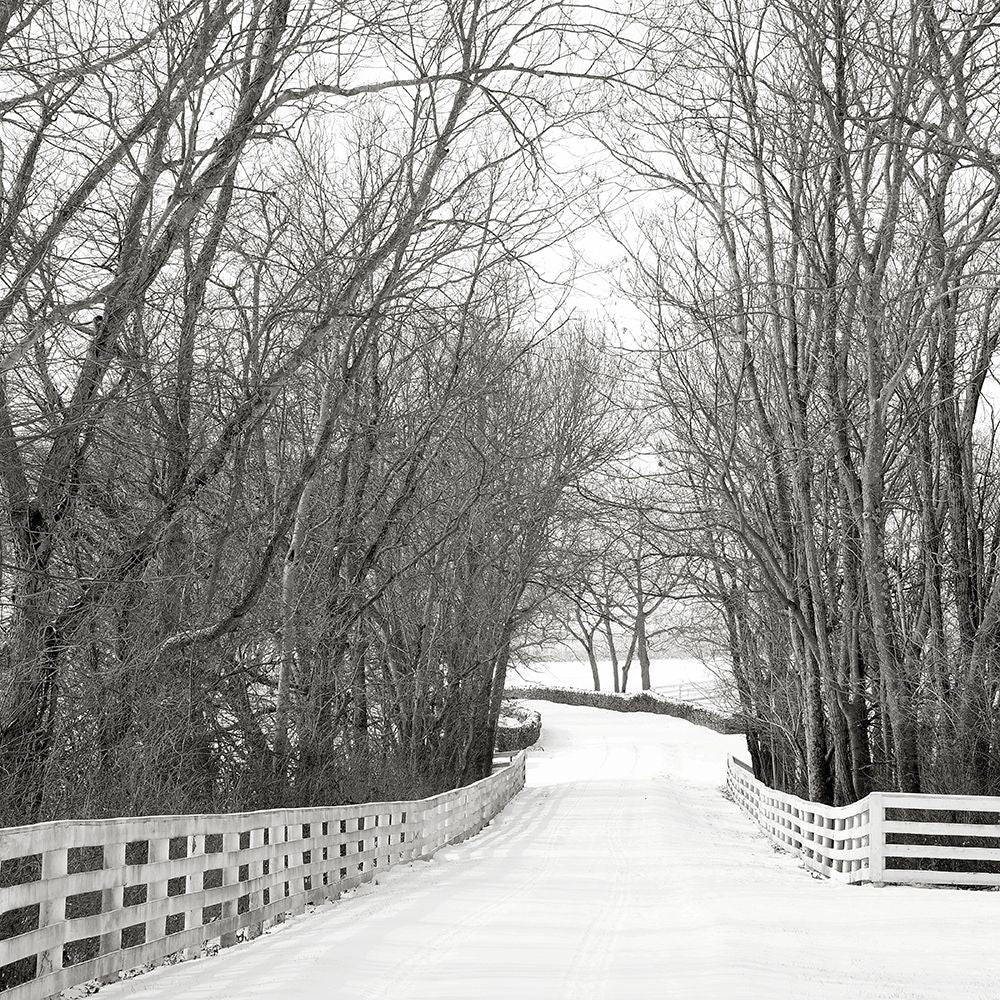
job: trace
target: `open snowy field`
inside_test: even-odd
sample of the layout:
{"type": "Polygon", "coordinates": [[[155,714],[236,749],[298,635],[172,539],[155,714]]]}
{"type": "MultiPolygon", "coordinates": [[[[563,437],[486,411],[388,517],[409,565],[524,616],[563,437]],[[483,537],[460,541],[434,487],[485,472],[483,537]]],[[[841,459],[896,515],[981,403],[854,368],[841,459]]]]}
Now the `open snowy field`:
{"type": "Polygon", "coordinates": [[[528,757],[528,787],[484,833],[459,846],[442,850],[433,860],[395,868],[355,894],[288,923],[276,932],[210,959],[182,963],[106,988],[107,1000],[138,997],[148,1000],[480,1000],[682,1000],[995,1000],[1000,994],[1000,893],[841,885],[811,877],[793,858],[775,852],[722,793],[726,753],[741,750],[742,738],[722,736],[670,717],[612,712],[538,702],[544,721],[541,746],[528,757]]]}

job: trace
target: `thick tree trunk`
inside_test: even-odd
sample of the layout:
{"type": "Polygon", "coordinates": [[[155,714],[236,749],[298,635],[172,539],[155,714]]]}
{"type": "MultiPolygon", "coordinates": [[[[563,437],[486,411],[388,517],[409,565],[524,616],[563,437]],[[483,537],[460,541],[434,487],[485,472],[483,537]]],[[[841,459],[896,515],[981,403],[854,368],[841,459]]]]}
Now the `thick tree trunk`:
{"type": "Polygon", "coordinates": [[[612,668],[613,686],[613,691],[617,694],[620,690],[619,663],[618,655],[610,618],[604,618],[604,627],[608,651],[612,668]]]}
{"type": "Polygon", "coordinates": [[[0,771],[4,776],[4,788],[0,795],[5,815],[0,818],[3,826],[34,822],[40,818],[44,795],[45,773],[53,743],[58,697],[58,669],[61,644],[50,623],[52,586],[47,567],[53,542],[40,519],[30,536],[35,549],[28,553],[28,571],[20,574],[21,582],[15,593],[14,614],[6,644],[0,649],[3,686],[0,690],[0,771]]]}
{"type": "Polygon", "coordinates": [[[592,673],[592,681],[595,691],[599,692],[601,689],[599,666],[593,642],[586,643],[586,650],[592,673]]]}
{"type": "Polygon", "coordinates": [[[641,686],[644,691],[651,689],[650,664],[650,659],[648,650],[646,630],[646,612],[640,607],[636,617],[635,626],[636,644],[640,665],[641,686]]]}
{"type": "Polygon", "coordinates": [[[622,693],[627,693],[627,685],[631,666],[634,658],[637,641],[636,633],[633,631],[626,657],[622,667],[621,690],[622,693]]]}
{"type": "Polygon", "coordinates": [[[791,638],[793,654],[799,665],[804,700],[803,719],[805,732],[806,798],[831,805],[834,799],[834,788],[828,765],[826,732],[824,720],[819,672],[815,660],[809,652],[793,623],[791,627],[791,638]]]}

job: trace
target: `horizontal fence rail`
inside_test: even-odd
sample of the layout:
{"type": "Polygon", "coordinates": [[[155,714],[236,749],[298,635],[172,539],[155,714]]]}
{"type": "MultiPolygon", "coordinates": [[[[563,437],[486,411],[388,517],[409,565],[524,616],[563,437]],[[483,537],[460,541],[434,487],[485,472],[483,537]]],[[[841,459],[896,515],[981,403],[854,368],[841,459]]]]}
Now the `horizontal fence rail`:
{"type": "Polygon", "coordinates": [[[872,879],[869,870],[872,827],[870,819],[870,796],[852,805],[835,807],[818,804],[772,789],[755,778],[747,765],[730,755],[727,768],[727,787],[733,799],[761,828],[766,835],[779,846],[800,856],[808,868],[844,882],[866,881],[872,879]]]}
{"type": "Polygon", "coordinates": [[[222,948],[237,943],[239,930],[251,938],[289,913],[301,913],[307,903],[333,898],[397,862],[427,858],[444,845],[466,839],[484,828],[524,786],[526,756],[521,752],[505,768],[476,783],[421,800],[227,814],[171,816],[81,821],[61,821],[0,830],[0,1000],[39,1000],[89,980],[115,978],[120,973],[217,942],[222,948]]]}
{"type": "Polygon", "coordinates": [[[746,764],[730,755],[727,766],[727,788],[733,799],[775,844],[801,857],[806,867],[839,881],[957,886],[1000,886],[1000,797],[873,792],[860,801],[841,807],[827,806],[772,789],[755,778],[746,764]]]}

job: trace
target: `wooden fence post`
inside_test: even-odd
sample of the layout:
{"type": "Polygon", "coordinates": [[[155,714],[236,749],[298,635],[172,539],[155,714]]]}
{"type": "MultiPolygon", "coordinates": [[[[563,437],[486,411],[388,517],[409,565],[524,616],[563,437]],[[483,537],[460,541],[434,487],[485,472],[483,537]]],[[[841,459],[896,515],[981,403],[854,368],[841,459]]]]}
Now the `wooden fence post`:
{"type": "Polygon", "coordinates": [[[285,918],[285,870],[288,866],[287,859],[287,825],[284,821],[287,817],[287,813],[283,811],[279,814],[281,821],[270,827],[270,845],[272,849],[270,872],[271,876],[270,893],[270,903],[274,909],[270,922],[275,924],[283,923],[285,918]]]}
{"type": "MultiPolygon", "coordinates": [[[[184,927],[186,932],[203,926],[202,906],[191,904],[189,896],[201,892],[204,884],[204,863],[199,871],[188,875],[185,880],[185,891],[183,900],[184,912],[184,927]]],[[[205,856],[207,830],[187,835],[187,859],[205,856]]],[[[201,941],[197,944],[187,946],[182,951],[184,959],[199,957],[201,950],[201,941]]]]}
{"type": "Polygon", "coordinates": [[[882,792],[871,792],[868,798],[869,814],[869,880],[875,884],[882,884],[884,879],[885,844],[883,827],[884,817],[884,801],[882,792]]]}
{"type": "MultiPolygon", "coordinates": [[[[68,866],[68,852],[65,847],[42,852],[42,862],[41,881],[47,881],[61,878],[67,874],[68,866]]],[[[61,895],[47,899],[39,904],[38,928],[42,928],[65,921],[65,897],[61,895]]],[[[37,975],[41,976],[61,970],[63,966],[63,951],[65,932],[52,947],[39,955],[37,975]]]]}
{"type": "MultiPolygon", "coordinates": [[[[248,912],[252,914],[263,907],[263,892],[261,887],[249,892],[247,902],[248,912]]],[[[264,828],[260,826],[250,829],[249,845],[251,852],[264,847],[264,828]]],[[[265,865],[264,860],[257,860],[250,863],[248,867],[248,877],[250,881],[263,878],[265,865]]],[[[246,939],[252,939],[261,935],[263,930],[263,922],[253,917],[247,925],[246,930],[246,939]]]]}
{"type": "MultiPolygon", "coordinates": [[[[150,866],[166,865],[169,861],[170,849],[170,838],[164,834],[159,836],[149,835],[147,862],[150,866]]],[[[168,895],[168,875],[160,874],[157,878],[148,880],[146,898],[147,904],[152,904],[156,901],[166,899],[168,895]]],[[[152,942],[166,937],[166,929],[167,915],[146,919],[145,942],[152,942]]]]}
{"type": "MultiPolygon", "coordinates": [[[[123,909],[124,879],[121,875],[115,885],[102,891],[102,901],[101,912],[106,915],[123,909]]],[[[103,851],[103,869],[108,870],[123,870],[126,863],[126,842],[104,844],[103,851]]],[[[121,946],[121,929],[116,929],[107,932],[101,936],[100,947],[100,954],[104,956],[120,950],[121,946]]],[[[114,972],[100,977],[102,985],[118,981],[118,973],[114,972]]]]}
{"type": "MultiPolygon", "coordinates": [[[[288,835],[289,841],[293,846],[288,855],[288,867],[295,869],[305,863],[304,858],[307,842],[304,837],[304,825],[300,817],[296,817],[296,821],[290,825],[288,835]]],[[[296,876],[289,882],[289,891],[291,895],[289,906],[289,910],[292,915],[298,915],[304,912],[306,903],[305,888],[305,876],[296,876]]],[[[310,823],[310,839],[313,834],[312,828],[314,824],[310,823]]],[[[309,858],[312,859],[312,851],[309,858]]]]}
{"type": "MultiPolygon", "coordinates": [[[[236,887],[240,886],[239,873],[240,832],[225,832],[223,836],[222,848],[224,855],[238,854],[236,862],[227,861],[222,870],[222,885],[226,887],[236,887]]],[[[221,912],[221,921],[228,921],[237,916],[238,904],[238,889],[233,888],[233,895],[222,903],[221,912]]],[[[220,948],[227,948],[237,944],[237,933],[235,928],[223,932],[220,936],[220,948]]]]}

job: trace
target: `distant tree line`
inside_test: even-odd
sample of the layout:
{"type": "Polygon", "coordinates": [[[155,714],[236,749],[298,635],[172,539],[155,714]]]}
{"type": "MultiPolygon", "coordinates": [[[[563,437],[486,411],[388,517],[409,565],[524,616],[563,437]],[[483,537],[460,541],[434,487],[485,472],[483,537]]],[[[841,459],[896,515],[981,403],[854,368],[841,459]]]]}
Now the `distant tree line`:
{"type": "MultiPolygon", "coordinates": [[[[582,502],[576,505],[576,514],[556,539],[562,554],[558,579],[554,581],[550,609],[565,644],[586,655],[595,692],[601,690],[599,663],[606,660],[611,667],[612,692],[627,692],[633,668],[638,666],[638,686],[642,691],[651,689],[651,665],[655,644],[666,635],[677,633],[678,622],[672,600],[682,582],[676,577],[678,565],[669,552],[670,538],[658,526],[649,488],[643,488],[626,460],[611,464],[589,480],[582,502]]],[[[617,414],[627,442],[641,440],[642,429],[630,414],[617,414]]]]}

